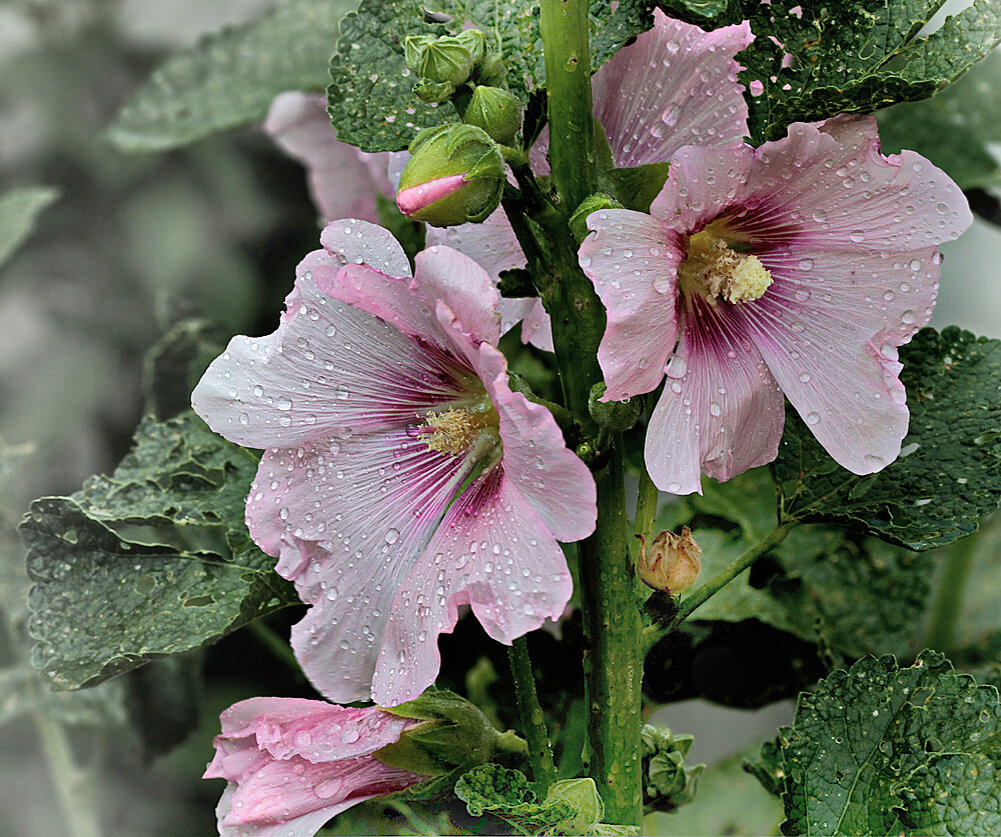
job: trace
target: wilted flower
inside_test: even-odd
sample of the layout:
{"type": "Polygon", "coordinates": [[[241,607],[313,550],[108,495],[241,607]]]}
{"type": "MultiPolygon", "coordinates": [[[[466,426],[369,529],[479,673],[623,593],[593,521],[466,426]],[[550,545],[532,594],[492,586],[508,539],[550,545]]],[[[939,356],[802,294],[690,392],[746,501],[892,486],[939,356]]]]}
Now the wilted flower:
{"type": "Polygon", "coordinates": [[[398,742],[406,730],[420,722],[375,708],[349,708],[313,700],[261,696],[237,703],[221,714],[222,733],[215,738],[216,755],[202,778],[225,778],[228,784],[216,809],[220,837],[312,837],[332,817],[365,800],[396,792],[425,781],[429,776],[385,764],[378,757],[378,750],[398,742]]]}
{"type": "Polygon", "coordinates": [[[783,391],[832,458],[858,475],[877,471],[897,457],[909,420],[896,352],[929,318],[936,295],[940,256],[936,245],[959,235],[973,220],[960,189],[940,170],[914,152],[882,157],[874,119],[838,117],[820,125],[793,124],[786,138],[760,147],[683,148],[674,155],[667,183],[647,214],[609,209],[589,216],[590,235],[580,249],[580,262],[607,308],[608,324],[598,355],[608,386],[607,399],[622,399],[666,385],[652,416],[646,439],[646,463],[658,487],[677,494],[699,491],[702,472],[722,481],[775,458],[783,427],[783,391]]]}
{"type": "Polygon", "coordinates": [[[329,224],[320,239],[325,247],[303,260],[278,331],[263,338],[236,337],[208,370],[193,394],[192,405],[214,430],[241,444],[265,449],[247,504],[247,523],[257,544],[278,558],[277,571],[293,582],[310,611],[293,630],[292,644],[307,675],[326,696],[341,703],[371,697],[385,706],[413,698],[434,680],[439,666],[436,637],[454,626],[460,605],[468,604],[491,636],[506,643],[562,613],[571,591],[570,577],[557,540],[574,541],[592,532],[596,515],[594,482],[587,468],[567,447],[551,413],[509,389],[505,357],[495,348],[500,335],[497,291],[487,274],[468,258],[446,247],[433,247],[418,255],[413,279],[405,253],[387,231],[357,220],[329,224]]]}
{"type": "Polygon", "coordinates": [[[694,583],[701,569],[701,549],[692,535],[689,527],[683,526],[680,536],[668,531],[661,531],[649,545],[641,536],[641,546],[637,564],[637,571],[640,578],[646,585],[654,589],[674,595],[685,591],[694,583]]]}

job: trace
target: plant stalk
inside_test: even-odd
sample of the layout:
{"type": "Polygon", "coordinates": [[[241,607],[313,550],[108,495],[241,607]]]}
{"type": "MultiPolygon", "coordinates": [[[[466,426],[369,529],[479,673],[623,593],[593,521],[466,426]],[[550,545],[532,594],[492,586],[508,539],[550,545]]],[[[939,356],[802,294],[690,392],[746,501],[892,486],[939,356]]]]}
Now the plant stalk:
{"type": "Polygon", "coordinates": [[[927,646],[947,654],[953,650],[956,623],[961,610],[968,577],[975,553],[977,538],[973,536],[968,536],[951,544],[946,548],[943,571],[939,580],[926,641],[927,646]]]}
{"type": "Polygon", "coordinates": [[[508,651],[512,677],[514,683],[516,698],[523,729],[528,745],[528,754],[534,779],[541,799],[556,780],[556,772],[550,739],[537,693],[526,637],[522,636],[514,640],[508,651]]]}

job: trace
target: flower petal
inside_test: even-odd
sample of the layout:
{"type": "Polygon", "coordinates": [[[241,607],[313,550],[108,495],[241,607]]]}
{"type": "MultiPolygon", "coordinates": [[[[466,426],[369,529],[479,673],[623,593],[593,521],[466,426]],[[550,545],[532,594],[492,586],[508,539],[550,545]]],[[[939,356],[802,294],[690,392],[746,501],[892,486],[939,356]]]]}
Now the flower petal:
{"type": "Polygon", "coordinates": [[[716,146],[740,141],[747,132],[747,108],[737,76],[739,66],[733,57],[754,39],[747,21],[706,33],[698,27],[668,18],[659,8],[654,10],[654,28],[638,36],[633,44],[618,51],[592,78],[595,113],[606,132],[616,166],[627,167],[667,161],[679,147],[689,144],[716,146]]]}
{"type": "Polygon", "coordinates": [[[394,596],[415,561],[421,556],[443,512],[472,468],[471,462],[434,451],[408,428],[265,452],[248,500],[247,520],[253,539],[267,550],[276,545],[281,557],[275,570],[294,583],[303,602],[313,606],[292,630],[292,645],[307,677],[326,698],[343,703],[368,698],[375,663],[394,596]]]}
{"type": "Polygon", "coordinates": [[[490,637],[509,644],[515,638],[539,627],[547,619],[558,619],[570,597],[573,586],[564,556],[546,527],[500,467],[496,468],[479,479],[451,506],[421,560],[417,562],[396,597],[374,680],[373,697],[383,705],[397,704],[416,697],[435,677],[441,664],[436,637],[455,628],[460,605],[469,604],[490,637]]]}
{"type": "Polygon", "coordinates": [[[713,306],[699,298],[689,303],[677,352],[668,365],[664,391],[652,414],[646,438],[645,460],[650,476],[660,489],[676,494],[701,493],[702,472],[722,481],[775,459],[783,430],[784,398],[755,346],[742,333],[741,323],[733,316],[732,307],[713,306]]]}
{"type": "Polygon", "coordinates": [[[432,307],[439,301],[448,306],[462,324],[464,333],[470,335],[474,340],[496,345],[501,335],[500,320],[497,309],[500,296],[492,280],[485,270],[469,257],[453,249],[439,245],[430,247],[417,255],[415,261],[415,287],[418,294],[432,307]]]}
{"type": "Polygon", "coordinates": [[[607,326],[597,356],[608,387],[605,400],[618,400],[654,390],[662,380],[665,363],[677,343],[679,325],[675,308],[677,267],[684,258],[677,236],[656,219],[644,214],[627,210],[604,210],[589,215],[588,226],[591,231],[579,249],[579,261],[584,272],[594,283],[607,315],[607,326]]]}
{"type": "Polygon", "coordinates": [[[365,264],[390,276],[407,277],[411,275],[410,264],[406,254],[392,233],[382,227],[352,218],[346,218],[329,223],[321,233],[321,242],[325,249],[335,256],[341,265],[352,264],[365,264]]]}
{"type": "Polygon", "coordinates": [[[317,288],[315,279],[308,270],[300,276],[286,302],[286,312],[276,333],[260,338],[234,337],[224,353],[211,364],[192,394],[192,407],[214,430],[233,442],[258,448],[285,447],[325,438],[353,429],[369,431],[406,425],[417,412],[453,400],[463,387],[455,377],[456,363],[428,343],[423,346],[371,315],[334,300],[317,288]]]}
{"type": "Polygon", "coordinates": [[[374,196],[379,192],[391,198],[393,191],[386,174],[387,154],[365,154],[353,146],[338,141],[327,114],[325,97],[294,92],[280,94],[273,101],[263,128],[288,155],[298,160],[306,167],[310,192],[324,219],[351,217],[377,222],[378,216],[374,196]]]}

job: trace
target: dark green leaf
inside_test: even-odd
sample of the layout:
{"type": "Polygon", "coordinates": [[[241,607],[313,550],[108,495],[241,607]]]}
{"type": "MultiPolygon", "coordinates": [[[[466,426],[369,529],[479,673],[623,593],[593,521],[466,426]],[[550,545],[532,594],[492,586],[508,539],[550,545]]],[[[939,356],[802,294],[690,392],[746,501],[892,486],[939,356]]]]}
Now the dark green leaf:
{"type": "Polygon", "coordinates": [[[38,640],[32,661],[54,688],[66,689],[92,685],[156,658],[206,645],[254,619],[297,602],[291,586],[273,572],[274,560],[255,547],[244,524],[244,500],[257,468],[252,454],[213,435],[192,412],[160,424],[147,417],[136,432],[134,448],[111,477],[93,476],[75,496],[37,499],[19,528],[28,552],[28,572],[35,584],[30,597],[32,635],[38,640]]]}
{"type": "Polygon", "coordinates": [[[275,95],[288,90],[319,91],[325,87],[328,62],[337,42],[339,21],[355,4],[355,0],[284,0],[251,21],[210,35],[169,58],[125,105],[108,131],[113,142],[126,151],[159,151],[190,143],[210,134],[262,119],[275,95]]]}
{"type": "MultiPolygon", "coordinates": [[[[367,151],[395,151],[405,149],[421,128],[459,121],[451,103],[424,104],[411,93],[416,76],[407,68],[402,51],[406,35],[442,33],[443,27],[425,24],[418,4],[410,0],[362,0],[356,13],[347,15],[342,24],[338,51],[331,61],[329,96],[331,118],[340,138],[367,151]]],[[[510,89],[526,103],[531,92],[544,84],[544,63],[537,7],[515,0],[445,0],[434,8],[454,16],[456,32],[468,20],[488,34],[488,48],[501,51],[510,89]]],[[[624,42],[650,26],[649,3],[642,0],[591,0],[591,47],[593,68],[601,66],[624,42]]]]}
{"type": "Polygon", "coordinates": [[[911,668],[898,669],[892,657],[862,659],[848,671],[838,670],[820,683],[815,693],[800,695],[794,726],[780,729],[782,760],[786,776],[784,833],[820,835],[923,834],[993,835],[1001,831],[1001,784],[996,781],[995,765],[1001,754],[1001,708],[995,687],[978,685],[970,676],[957,675],[942,655],[926,651],[911,668]]]}
{"type": "Polygon", "coordinates": [[[964,189],[1001,183],[1001,165],[996,155],[990,151],[988,144],[1001,141],[1001,51],[994,51],[958,81],[934,97],[924,102],[902,104],[883,111],[878,114],[882,153],[896,153],[905,148],[917,151],[942,168],[964,189]]]}
{"type": "Polygon", "coordinates": [[[12,190],[0,195],[0,267],[9,258],[33,230],[38,215],[58,198],[58,190],[50,187],[34,187],[12,190]]]}
{"type": "Polygon", "coordinates": [[[745,0],[743,7],[757,38],[737,59],[746,69],[739,74],[743,83],[759,82],[764,86],[761,95],[749,97],[751,138],[756,142],[783,137],[790,122],[819,120],[843,113],[868,113],[895,103],[925,99],[947,86],[991,50],[1001,37],[1001,9],[992,0],[976,0],[975,4],[949,19],[932,35],[918,37],[918,33],[942,4],[942,0],[903,0],[897,3],[823,2],[802,3],[798,0],[776,0],[768,5],[745,0]]]}
{"type": "MultiPolygon", "coordinates": [[[[125,706],[133,728],[142,742],[144,758],[147,762],[168,752],[185,740],[198,724],[201,705],[201,672],[203,655],[199,650],[157,660],[132,672],[121,681],[125,689],[125,706]]],[[[78,694],[89,694],[88,690],[78,694]]]]}
{"type": "Polygon", "coordinates": [[[780,493],[780,516],[785,520],[826,522],[873,534],[883,540],[919,551],[946,544],[977,530],[979,519],[997,508],[1001,499],[1001,346],[1001,341],[979,338],[952,326],[940,333],[926,327],[899,353],[904,366],[901,378],[907,389],[911,425],[899,458],[877,474],[859,477],[838,466],[826,453],[794,411],[789,411],[779,454],[771,469],[780,493]]]}

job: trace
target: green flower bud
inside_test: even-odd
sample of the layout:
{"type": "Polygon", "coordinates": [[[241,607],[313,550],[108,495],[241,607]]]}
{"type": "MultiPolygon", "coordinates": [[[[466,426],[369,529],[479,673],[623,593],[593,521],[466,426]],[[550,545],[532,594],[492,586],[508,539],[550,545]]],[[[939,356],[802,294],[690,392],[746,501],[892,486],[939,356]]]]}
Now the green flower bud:
{"type": "Polygon", "coordinates": [[[644,803],[657,810],[672,811],[694,799],[698,780],[706,765],[686,767],[683,761],[694,739],[689,735],[673,735],[669,729],[644,725],[641,731],[641,745],[644,788],[644,803]]]}
{"type": "Polygon", "coordinates": [[[398,716],[414,719],[419,722],[405,730],[398,741],[375,752],[374,757],[387,765],[431,776],[443,775],[458,767],[469,767],[487,762],[492,756],[506,734],[499,733],[476,706],[466,699],[450,691],[430,691],[415,700],[384,710],[398,716]]]}
{"type": "Polygon", "coordinates": [[[521,123],[521,102],[509,91],[496,87],[476,86],[463,118],[464,122],[481,128],[496,141],[504,145],[509,145],[519,130],[521,123]]]}
{"type": "Polygon", "coordinates": [[[404,42],[405,59],[408,67],[422,78],[438,83],[448,82],[454,85],[462,84],[469,79],[475,65],[483,58],[485,51],[485,37],[482,31],[471,29],[462,32],[455,36],[437,36],[429,35],[407,36],[404,42]]]}
{"type": "Polygon", "coordinates": [[[423,78],[414,84],[413,91],[416,96],[423,101],[429,103],[441,102],[450,99],[455,92],[455,86],[450,82],[443,82],[439,83],[423,78]]]}
{"type": "Polygon", "coordinates": [[[484,221],[499,203],[505,180],[505,164],[498,145],[481,129],[471,125],[453,124],[422,130],[410,146],[411,156],[402,174],[397,195],[397,206],[406,216],[440,227],[484,221]]]}
{"type": "Polygon", "coordinates": [[[592,386],[589,396],[588,407],[591,416],[601,429],[616,432],[620,432],[630,429],[640,417],[643,408],[642,399],[638,397],[628,399],[624,401],[600,401],[607,389],[605,383],[599,383],[592,386]]]}
{"type": "Polygon", "coordinates": [[[579,206],[571,217],[569,224],[571,231],[578,243],[582,242],[589,232],[586,222],[589,215],[603,209],[616,209],[623,208],[622,204],[606,194],[594,194],[585,199],[579,206]]]}

